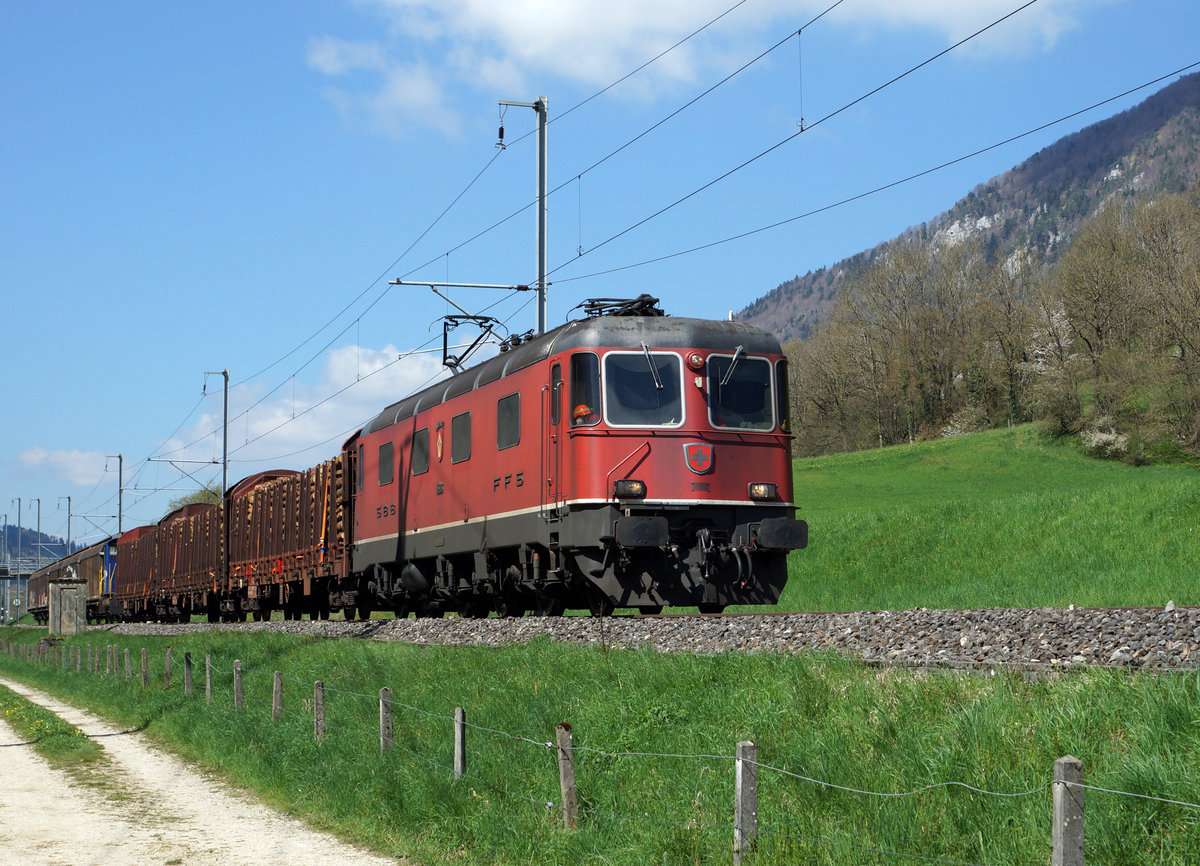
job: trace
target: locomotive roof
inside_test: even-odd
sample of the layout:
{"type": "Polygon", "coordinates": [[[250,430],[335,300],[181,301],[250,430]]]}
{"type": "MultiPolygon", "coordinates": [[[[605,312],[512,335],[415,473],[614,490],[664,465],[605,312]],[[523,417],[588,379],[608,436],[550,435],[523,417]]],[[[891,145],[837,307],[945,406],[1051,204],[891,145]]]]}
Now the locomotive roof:
{"type": "Polygon", "coordinates": [[[571,321],[453,376],[388,406],[364,428],[363,433],[375,432],[426,409],[518,371],[560,352],[578,349],[614,348],[639,348],[644,341],[651,349],[669,348],[693,348],[732,353],[740,345],[745,352],[757,354],[781,354],[780,344],[774,335],[756,326],[740,322],[656,316],[599,316],[571,321]]]}

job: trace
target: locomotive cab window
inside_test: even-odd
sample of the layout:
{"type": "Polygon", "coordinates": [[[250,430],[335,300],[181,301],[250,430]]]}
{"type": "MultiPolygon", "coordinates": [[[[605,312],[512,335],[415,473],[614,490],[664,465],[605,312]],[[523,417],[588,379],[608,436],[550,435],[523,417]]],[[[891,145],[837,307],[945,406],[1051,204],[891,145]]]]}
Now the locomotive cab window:
{"type": "Polygon", "coordinates": [[[514,393],[501,398],[497,404],[497,447],[499,451],[519,444],[520,438],[520,393],[514,393]]]}
{"type": "Polygon", "coordinates": [[[471,415],[469,411],[453,417],[451,423],[451,462],[455,464],[463,462],[469,459],[471,455],[471,415]]]}
{"type": "Polygon", "coordinates": [[[651,352],[644,344],[642,352],[613,352],[604,357],[604,380],[606,417],[609,424],[616,426],[680,426],[683,422],[682,381],[682,359],[675,353],[651,352]]]}
{"type": "Polygon", "coordinates": [[[770,362],[762,358],[751,358],[736,352],[732,355],[710,355],[708,361],[708,389],[710,422],[714,427],[740,429],[774,430],[774,403],[772,393],[772,381],[775,375],[770,362]]]}
{"type": "Polygon", "coordinates": [[[571,427],[592,426],[599,423],[601,407],[600,402],[600,384],[599,361],[594,353],[578,353],[571,357],[571,384],[570,393],[571,427]]]}
{"type": "Polygon", "coordinates": [[[416,431],[412,439],[411,470],[414,476],[426,473],[430,466],[430,443],[429,428],[426,427],[416,431]]]}
{"type": "Polygon", "coordinates": [[[380,445],[379,450],[379,484],[381,487],[392,483],[394,476],[394,442],[387,442],[380,445]]]}

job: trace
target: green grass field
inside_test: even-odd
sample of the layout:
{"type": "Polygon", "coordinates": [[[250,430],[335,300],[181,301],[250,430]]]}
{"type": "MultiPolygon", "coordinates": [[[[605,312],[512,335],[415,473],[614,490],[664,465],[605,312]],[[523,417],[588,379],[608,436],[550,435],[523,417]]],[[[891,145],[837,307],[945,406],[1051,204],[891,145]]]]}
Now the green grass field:
{"type": "MultiPolygon", "coordinates": [[[[1068,752],[1084,761],[1087,784],[1194,804],[1200,781],[1200,673],[1153,676],[1092,669],[1054,680],[868,668],[827,654],[702,656],[568,647],[544,639],[505,649],[422,647],[362,640],[317,640],[293,636],[208,633],[172,638],[129,638],[96,631],[67,644],[149,649],[152,683],[36,663],[0,653],[0,673],[46,688],[148,734],[296,815],[389,854],[410,856],[418,863],[541,864],[723,864],[731,862],[734,746],[747,738],[759,747],[760,840],[746,864],[911,862],[912,856],[978,864],[1045,863],[1049,858],[1052,764],[1068,752]],[[574,727],[581,809],[579,829],[566,831],[560,824],[556,752],[545,747],[563,720],[574,727]],[[467,779],[453,779],[450,717],[460,705],[468,716],[467,779]],[[395,748],[381,756],[378,735],[378,690],[393,689],[395,748]],[[326,738],[313,740],[312,682],[326,683],[326,738]],[[269,718],[273,669],[285,672],[283,719],[269,718]],[[246,708],[234,710],[230,682],[235,657],[245,669],[246,708]],[[197,691],[182,694],[183,652],[197,660],[197,691]],[[203,655],[211,654],[215,668],[213,705],[204,704],[203,655]],[[171,689],[161,685],[167,643],[174,647],[171,689]],[[859,790],[902,796],[879,797],[818,785],[797,775],[859,790]],[[944,783],[962,783],[1006,796],[980,793],[944,783]]],[[[1188,864],[1200,848],[1200,809],[1110,794],[1086,793],[1089,862],[1188,864]]],[[[3,629],[0,637],[32,644],[33,630],[3,629]]]]}
{"type": "MultiPolygon", "coordinates": [[[[1049,862],[1052,762],[1067,753],[1081,758],[1088,785],[1190,804],[1200,790],[1200,672],[1133,675],[1120,670],[1085,670],[1050,679],[874,668],[826,654],[702,656],[563,646],[544,639],[505,649],[433,647],[275,635],[208,633],[172,638],[130,638],[95,630],[67,644],[149,649],[151,683],[40,665],[0,652],[0,673],[28,681],[129,724],[321,827],[419,863],[520,864],[724,864],[732,861],[733,747],[744,738],[759,744],[761,835],[746,864],[944,862],[998,865],[1049,862]],[[578,830],[561,828],[555,751],[544,747],[564,720],[574,726],[582,814],[578,830]],[[451,714],[460,705],[478,728],[469,730],[467,779],[451,777],[451,714]],[[378,749],[378,690],[394,690],[396,746],[385,756],[378,749]],[[312,681],[325,681],[328,734],[319,744],[312,737],[312,681]],[[270,721],[271,676],[276,668],[286,675],[283,719],[270,721]],[[231,707],[232,660],[246,669],[246,709],[231,707]],[[216,668],[214,705],[203,703],[203,660],[208,652],[216,668]],[[196,659],[197,693],[182,695],[183,652],[196,659]],[[173,684],[162,689],[163,655],[173,645],[173,684]]],[[[796,497],[812,527],[811,547],[792,558],[793,574],[781,607],[794,610],[880,608],[1197,603],[1199,472],[1184,468],[1136,468],[1093,461],[1026,428],[856,455],[797,462],[796,497]]],[[[1111,864],[1195,864],[1200,846],[1200,807],[1087,791],[1088,862],[1111,864]]],[[[0,628],[0,638],[32,644],[44,631],[0,628]]]]}
{"type": "Polygon", "coordinates": [[[1136,467],[1088,458],[1064,442],[1045,439],[1029,426],[901,447],[796,462],[795,498],[810,526],[810,547],[791,557],[789,583],[779,605],[782,610],[825,610],[1068,606],[1129,606],[1200,603],[1200,470],[1181,466],[1136,467]]]}

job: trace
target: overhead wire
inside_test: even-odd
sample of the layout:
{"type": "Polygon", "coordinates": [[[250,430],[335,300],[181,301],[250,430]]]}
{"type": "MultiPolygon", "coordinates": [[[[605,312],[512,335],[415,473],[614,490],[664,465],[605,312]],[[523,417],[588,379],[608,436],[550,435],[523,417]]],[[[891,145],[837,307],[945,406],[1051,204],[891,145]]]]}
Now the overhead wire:
{"type": "Polygon", "coordinates": [[[578,276],[557,278],[556,283],[564,283],[593,278],[649,265],[713,248],[793,223],[866,198],[937,172],[997,149],[1056,125],[1060,124],[1200,66],[1200,60],[1120,93],[990,145],[899,179],[785,219],[701,245],[633,263],[578,276]]]}
{"type": "MultiPolygon", "coordinates": [[[[491,166],[504,150],[497,150],[489,161],[426,229],[377,277],[347,305],[309,337],[283,356],[257,372],[241,380],[236,384],[244,384],[257,378],[294,354],[323,331],[355,305],[411,252],[474,185],[491,166]]],[[[560,120],[600,96],[632,77],[707,29],[743,5],[748,0],[739,0],[735,4],[635,69],[556,116],[555,120],[560,120]]],[[[477,235],[462,244],[415,268],[403,276],[410,276],[438,259],[446,256],[481,236],[477,235]]],[[[293,375],[303,370],[325,351],[337,339],[346,333],[348,326],[327,344],[296,371],[293,375]]],[[[247,408],[243,414],[251,410],[281,388],[285,382],[268,392],[258,401],[247,408]]],[[[490,231],[527,209],[528,205],[484,231],[490,231]]],[[[382,295],[359,316],[366,314],[381,299],[382,295]]],[[[515,140],[514,144],[531,135],[531,131],[515,140]]],[[[837,0],[835,7],[845,0],[837,0]]],[[[198,440],[185,447],[197,444],[198,440]]]]}
{"type": "MultiPolygon", "coordinates": [[[[787,43],[795,36],[816,22],[846,0],[838,0],[795,31],[791,31],[782,39],[652,125],[587,167],[572,175],[565,181],[547,191],[547,197],[553,196],[571,183],[592,171],[668,122],[738,75],[787,43]]],[[[442,254],[447,255],[458,251],[510,221],[536,205],[538,200],[533,200],[483,229],[442,254]]],[[[439,255],[414,268],[403,276],[409,276],[429,266],[442,257],[439,255]]],[[[514,140],[514,144],[532,133],[514,140]]],[[[645,68],[646,63],[636,71],[645,68]]],[[[577,257],[586,254],[581,251],[577,257]]]]}
{"type": "MultiPolygon", "coordinates": [[[[577,260],[581,257],[597,250],[673,208],[710,187],[765,156],[792,140],[803,132],[837,115],[914,72],[933,61],[979,35],[1037,2],[1039,0],[1028,0],[1028,2],[994,22],[921,63],[857,99],[804,128],[799,132],[778,143],[696,190],[665,207],[594,246],[580,253],[572,262],[577,260]]],[[[348,305],[320,329],[290,352],[281,358],[250,378],[254,378],[285,360],[309,342],[314,337],[329,326],[355,304],[407,255],[449,211],[493,163],[501,151],[497,151],[484,167],[467,186],[434,221],[419,238],[412,243],[388,268],[383,274],[378,277],[348,305]]],[[[581,177],[585,173],[589,172],[654,130],[706,95],[732,78],[766,55],[791,39],[792,35],[799,34],[803,29],[822,17],[845,0],[838,0],[822,12],[803,27],[793,33],[789,33],[787,37],[733,73],[686,104],[658,122],[605,157],[590,166],[577,176],[581,177]]],[[[471,238],[444,254],[448,256],[449,252],[453,252],[502,224],[527,208],[527,207],[515,212],[498,223],[471,238]]],[[[678,43],[670,49],[661,53],[654,60],[659,59],[667,53],[685,42],[714,22],[738,7],[742,3],[738,3],[709,23],[678,43]]],[[[304,369],[328,349],[328,347],[348,330],[349,325],[338,334],[301,366],[300,370],[304,369]]],[[[286,381],[278,385],[233,419],[239,418],[247,414],[252,409],[263,402],[271,395],[283,387],[286,381]]],[[[335,392],[300,414],[304,415],[344,392],[362,379],[359,380],[335,392]]],[[[286,421],[267,432],[247,442],[234,451],[239,450],[290,423],[294,418],[286,421]]],[[[204,436],[179,449],[167,453],[173,454],[192,446],[215,434],[218,431],[214,430],[204,436]]],[[[378,303],[386,293],[386,289],[360,316],[364,315],[378,303]]],[[[572,181],[568,180],[554,190],[556,192],[572,181]]],[[[567,262],[550,272],[553,273],[571,263],[567,262]]],[[[633,74],[649,65],[653,60],[636,69],[633,74]]],[[[604,92],[603,90],[584,101],[589,101],[604,92]]],[[[429,263],[409,272],[410,275],[429,263]]],[[[393,361],[380,370],[385,369],[397,361],[393,361]]],[[[611,85],[606,90],[616,85],[619,81],[611,85]]],[[[139,473],[142,465],[139,465],[138,470],[139,473]]],[[[247,379],[238,384],[246,383],[247,379]]]]}
{"type": "MultiPolygon", "coordinates": [[[[235,384],[240,385],[253,380],[293,355],[353,307],[415,248],[492,165],[503,150],[498,150],[480,171],[430,225],[377,277],[347,305],[309,337],[279,359],[235,384]]],[[[556,117],[560,119],[622,83],[698,35],[743,5],[747,0],[741,0],[652,58],[556,117]]],[[[668,121],[789,40],[793,34],[789,33],[787,37],[658,122],[581,172],[576,177],[588,173],[668,121]]],[[[528,209],[534,203],[530,203],[442,254],[405,273],[403,277],[408,277],[440,259],[464,247],[528,209]]],[[[296,370],[289,379],[305,369],[343,335],[387,294],[387,287],[364,311],[296,370]]],[[[231,419],[238,420],[263,403],[287,384],[285,379],[231,419]]],[[[179,453],[215,435],[216,429],[160,457],[179,453]]],[[[808,27],[844,1],[837,0],[802,27],[808,27]]],[[[572,181],[568,180],[553,190],[551,195],[572,181]]],[[[522,141],[529,133],[512,142],[522,141]]]]}
{"type": "Polygon", "coordinates": [[[575,262],[580,258],[596,251],[662,215],[770,154],[814,128],[839,115],[912,74],[1040,1],[1028,0],[1025,3],[989,24],[837,109],[783,139],[706,183],[588,249],[581,254],[550,270],[548,276],[575,262]]]}

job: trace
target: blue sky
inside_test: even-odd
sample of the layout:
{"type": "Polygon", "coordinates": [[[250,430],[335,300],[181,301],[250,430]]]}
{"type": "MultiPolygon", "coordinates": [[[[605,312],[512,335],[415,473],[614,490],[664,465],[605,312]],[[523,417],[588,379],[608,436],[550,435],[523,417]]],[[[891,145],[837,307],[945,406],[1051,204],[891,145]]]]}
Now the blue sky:
{"type": "MultiPolygon", "coordinates": [[[[94,541],[117,528],[117,454],[125,455],[124,529],[160,519],[172,498],[220,475],[221,377],[205,373],[230,369],[230,482],[275,465],[302,468],[325,459],[374,412],[439,374],[440,318],[457,310],[425,288],[387,288],[391,277],[513,285],[535,280],[534,210],[534,151],[534,111],[514,106],[504,113],[506,150],[495,147],[501,100],[549,99],[549,200],[550,324],[561,323],[584,298],[654,294],[670,314],[722,318],[793,276],[825,266],[936,216],[969,191],[1058,138],[1139,102],[1168,81],[941,172],[748,238],[637,267],[629,267],[796,217],[973,152],[1200,61],[1200,5],[1193,0],[1042,0],[872,96],[854,101],[1022,5],[1020,0],[846,0],[809,25],[834,0],[579,0],[305,0],[103,3],[0,0],[2,267],[0,350],[5,356],[0,451],[0,511],[30,527],[40,498],[42,531],[65,536],[69,495],[74,538],[94,541]],[[626,148],[608,156],[779,42],[780,46],[626,148]],[[569,111],[722,14],[714,24],[611,89],[569,111]],[[777,144],[769,154],[697,191],[777,144]]],[[[451,289],[456,304],[495,316],[516,333],[537,324],[529,293],[451,289]]]]}

